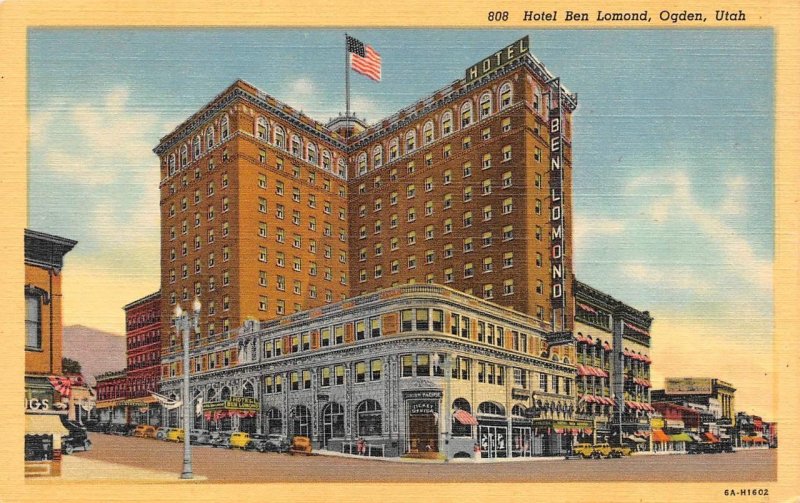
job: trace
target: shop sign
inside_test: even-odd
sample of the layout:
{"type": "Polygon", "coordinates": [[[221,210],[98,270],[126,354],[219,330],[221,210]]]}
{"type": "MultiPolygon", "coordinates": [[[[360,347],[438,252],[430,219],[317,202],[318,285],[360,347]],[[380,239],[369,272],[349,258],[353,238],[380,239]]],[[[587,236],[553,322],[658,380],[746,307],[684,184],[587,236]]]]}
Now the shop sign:
{"type": "Polygon", "coordinates": [[[654,429],[663,429],[665,424],[663,418],[652,418],[650,421],[651,428],[654,429]]]}
{"type": "Polygon", "coordinates": [[[252,397],[232,397],[224,402],[224,408],[228,409],[245,410],[258,410],[260,406],[258,400],[252,397]]]}
{"type": "Polygon", "coordinates": [[[550,150],[550,185],[551,189],[550,200],[551,206],[550,210],[551,234],[550,252],[552,286],[551,291],[551,304],[553,309],[564,309],[565,284],[564,257],[566,252],[565,247],[563,198],[563,178],[562,163],[563,159],[562,144],[562,121],[560,104],[561,98],[560,80],[556,79],[552,93],[556,95],[550,99],[556,103],[555,108],[551,108],[549,114],[550,150]]]}
{"type": "Polygon", "coordinates": [[[25,398],[25,409],[30,410],[39,411],[50,410],[50,401],[46,398],[41,399],[34,397],[30,398],[25,398]]]}
{"type": "Polygon", "coordinates": [[[491,72],[501,68],[529,52],[529,37],[525,36],[511,44],[479,62],[466,69],[465,80],[467,84],[482,77],[491,72]]]}
{"type": "Polygon", "coordinates": [[[404,391],[404,395],[405,399],[438,399],[442,397],[442,392],[439,390],[426,390],[422,391],[404,391]]]}
{"type": "Polygon", "coordinates": [[[413,415],[430,414],[434,414],[438,412],[438,402],[430,401],[421,401],[415,402],[410,404],[410,414],[413,415]]]}
{"type": "Polygon", "coordinates": [[[684,428],[685,425],[683,421],[679,420],[675,420],[667,419],[665,420],[666,426],[667,428],[671,428],[680,429],[684,428]]]}

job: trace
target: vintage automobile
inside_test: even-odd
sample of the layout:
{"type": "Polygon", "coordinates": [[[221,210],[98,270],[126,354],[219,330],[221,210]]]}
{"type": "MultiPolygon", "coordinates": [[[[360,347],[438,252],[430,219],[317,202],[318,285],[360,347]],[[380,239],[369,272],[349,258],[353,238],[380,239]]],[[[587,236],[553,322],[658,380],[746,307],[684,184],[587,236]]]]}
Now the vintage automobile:
{"type": "Polygon", "coordinates": [[[596,459],[603,458],[607,458],[611,457],[612,448],[611,448],[610,444],[606,443],[593,444],[593,453],[592,457],[596,459]]]}
{"type": "Polygon", "coordinates": [[[291,447],[290,445],[289,453],[293,455],[297,453],[302,454],[310,455],[312,451],[311,441],[310,441],[309,437],[296,435],[292,438],[291,447]]]}
{"type": "Polygon", "coordinates": [[[592,457],[594,450],[592,444],[586,443],[579,443],[574,445],[572,451],[574,455],[580,456],[585,459],[592,457]]]}
{"type": "Polygon", "coordinates": [[[161,440],[165,440],[167,435],[172,428],[166,427],[159,427],[157,430],[156,435],[156,439],[161,440]]]}
{"type": "Polygon", "coordinates": [[[156,434],[156,429],[154,426],[141,424],[136,427],[133,433],[133,437],[146,438],[155,438],[156,434]]]}
{"type": "Polygon", "coordinates": [[[266,442],[266,450],[269,452],[288,452],[290,447],[290,443],[287,437],[279,434],[268,434],[266,442]]]}
{"type": "Polygon", "coordinates": [[[197,445],[210,445],[212,438],[212,433],[207,430],[197,429],[192,429],[190,433],[190,443],[197,445]]]}
{"type": "Polygon", "coordinates": [[[610,445],[611,449],[609,457],[614,458],[620,458],[631,455],[632,450],[630,447],[621,445],[610,445]]]}
{"type": "Polygon", "coordinates": [[[259,434],[250,434],[250,440],[245,449],[248,450],[254,450],[260,452],[267,452],[267,445],[268,439],[267,435],[259,434]]]}
{"type": "Polygon", "coordinates": [[[231,433],[227,432],[213,432],[210,444],[214,448],[221,447],[225,448],[229,447],[231,433]]]}
{"type": "Polygon", "coordinates": [[[62,424],[68,431],[68,435],[62,436],[62,452],[67,455],[72,454],[75,449],[81,449],[87,452],[91,447],[91,442],[88,438],[87,429],[69,420],[66,415],[60,415],[60,417],[62,424]]]}
{"type": "Polygon", "coordinates": [[[231,449],[235,448],[244,449],[246,448],[250,441],[250,434],[246,432],[232,432],[230,436],[228,447],[231,449]]]}
{"type": "Polygon", "coordinates": [[[167,434],[165,438],[166,441],[183,442],[184,440],[184,430],[180,428],[172,428],[167,434]]]}

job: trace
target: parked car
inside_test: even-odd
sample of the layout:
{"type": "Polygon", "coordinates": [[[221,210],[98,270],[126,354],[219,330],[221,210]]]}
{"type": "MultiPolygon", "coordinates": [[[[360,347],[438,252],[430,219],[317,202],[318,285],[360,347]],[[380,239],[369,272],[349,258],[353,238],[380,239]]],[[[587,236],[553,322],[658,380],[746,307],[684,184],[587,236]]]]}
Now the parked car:
{"type": "Polygon", "coordinates": [[[245,449],[250,441],[250,437],[249,433],[245,432],[232,432],[230,436],[230,440],[228,446],[230,449],[236,448],[245,449]]]}
{"type": "Polygon", "coordinates": [[[190,433],[190,443],[198,445],[207,445],[211,443],[212,437],[212,433],[207,430],[203,430],[193,429],[190,433]]]}
{"type": "Polygon", "coordinates": [[[147,425],[141,424],[136,427],[133,433],[133,437],[146,438],[155,438],[156,434],[156,428],[151,425],[147,425]]]}
{"type": "Polygon", "coordinates": [[[259,452],[267,452],[267,448],[268,436],[261,434],[250,434],[250,440],[245,449],[248,450],[255,450],[259,452]]]}
{"type": "Polygon", "coordinates": [[[593,457],[597,459],[602,458],[610,458],[612,450],[610,444],[606,443],[601,443],[593,445],[594,454],[593,452],[593,457]]]}
{"type": "Polygon", "coordinates": [[[309,437],[296,435],[292,439],[291,446],[288,452],[293,455],[296,453],[310,455],[312,451],[311,441],[310,441],[309,437]]]}
{"type": "Polygon", "coordinates": [[[695,442],[691,443],[687,446],[687,454],[717,453],[723,452],[719,443],[703,442],[695,442]]]}
{"type": "Polygon", "coordinates": [[[215,448],[217,447],[228,448],[230,440],[231,432],[213,432],[211,441],[210,445],[215,448]]]}
{"type": "Polygon", "coordinates": [[[279,434],[268,434],[266,441],[266,450],[269,452],[288,452],[290,447],[290,443],[287,437],[279,434]]]}
{"type": "Polygon", "coordinates": [[[180,428],[172,428],[167,434],[165,440],[169,441],[180,442],[184,442],[184,430],[180,428]]]}
{"type": "Polygon", "coordinates": [[[721,453],[730,453],[734,452],[733,445],[731,442],[728,442],[724,441],[719,443],[719,448],[721,453]]]}
{"type": "Polygon", "coordinates": [[[166,437],[169,432],[172,428],[166,427],[159,427],[157,430],[156,435],[156,439],[161,440],[166,440],[166,437]]]}
{"type": "Polygon", "coordinates": [[[106,424],[96,420],[86,421],[85,424],[87,431],[94,432],[104,432],[106,424]]]}
{"type": "Polygon", "coordinates": [[[585,459],[587,459],[593,456],[594,450],[592,444],[586,443],[579,443],[574,445],[573,450],[573,454],[580,456],[585,459]]]}
{"type": "Polygon", "coordinates": [[[626,456],[630,456],[632,451],[631,447],[620,445],[611,445],[611,451],[609,457],[616,458],[620,458],[626,456]]]}
{"type": "Polygon", "coordinates": [[[69,420],[66,415],[59,415],[62,425],[66,428],[69,433],[61,438],[62,446],[62,452],[67,455],[69,455],[73,453],[75,449],[81,449],[87,452],[91,447],[91,442],[88,438],[87,429],[69,420]]]}

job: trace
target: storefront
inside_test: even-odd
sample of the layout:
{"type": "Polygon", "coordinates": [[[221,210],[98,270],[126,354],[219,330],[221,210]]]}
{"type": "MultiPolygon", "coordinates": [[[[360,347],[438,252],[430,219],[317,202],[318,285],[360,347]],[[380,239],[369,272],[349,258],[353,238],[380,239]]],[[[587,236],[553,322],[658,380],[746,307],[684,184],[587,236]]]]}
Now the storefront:
{"type": "MultiPolygon", "coordinates": [[[[232,430],[233,418],[239,418],[239,426],[238,431],[250,433],[256,433],[257,429],[256,422],[256,417],[260,408],[260,403],[258,399],[250,397],[234,396],[222,401],[205,402],[202,405],[203,416],[207,429],[214,431],[228,431],[232,430]]],[[[298,431],[292,434],[303,434],[302,428],[298,425],[298,431]]],[[[195,422],[195,426],[198,426],[199,415],[195,422]]],[[[298,417],[299,422],[302,418],[298,417]]]]}
{"type": "Polygon", "coordinates": [[[61,437],[69,434],[63,425],[58,413],[26,413],[25,420],[25,476],[59,476],[61,472],[61,437]]]}
{"type": "Polygon", "coordinates": [[[407,445],[406,450],[408,454],[425,456],[427,454],[433,456],[429,453],[438,453],[440,449],[439,437],[440,427],[439,419],[440,415],[440,404],[442,396],[442,390],[433,389],[429,390],[421,390],[405,391],[403,395],[407,429],[406,441],[407,445]]]}
{"type": "Polygon", "coordinates": [[[532,421],[533,431],[533,450],[532,455],[537,456],[563,456],[571,454],[573,445],[578,442],[579,439],[591,434],[591,422],[584,420],[551,420],[535,419],[532,421]]]}

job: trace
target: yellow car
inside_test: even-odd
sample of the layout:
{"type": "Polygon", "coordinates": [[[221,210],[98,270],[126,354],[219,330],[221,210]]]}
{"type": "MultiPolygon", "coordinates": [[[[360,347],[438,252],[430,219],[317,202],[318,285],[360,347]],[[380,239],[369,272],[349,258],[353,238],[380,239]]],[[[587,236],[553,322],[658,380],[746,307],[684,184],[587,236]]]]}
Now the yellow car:
{"type": "Polygon", "coordinates": [[[233,449],[234,448],[244,449],[247,447],[251,440],[249,433],[245,432],[233,432],[230,437],[229,444],[229,448],[233,449]]]}
{"type": "Polygon", "coordinates": [[[156,438],[156,427],[149,425],[138,425],[135,430],[133,434],[134,437],[147,438],[156,438]]]}
{"type": "Polygon", "coordinates": [[[601,443],[593,445],[594,453],[593,457],[598,458],[610,458],[612,451],[610,444],[606,443],[601,443]]]}
{"type": "Polygon", "coordinates": [[[180,442],[184,441],[184,430],[179,428],[174,429],[170,429],[167,434],[165,440],[169,441],[180,442]]]}
{"type": "Polygon", "coordinates": [[[303,436],[293,436],[289,452],[292,456],[296,453],[310,455],[312,451],[312,446],[309,437],[303,436]]]}
{"type": "Polygon", "coordinates": [[[586,443],[577,443],[573,448],[573,454],[578,455],[585,459],[592,457],[594,450],[592,444],[586,443]]]}

